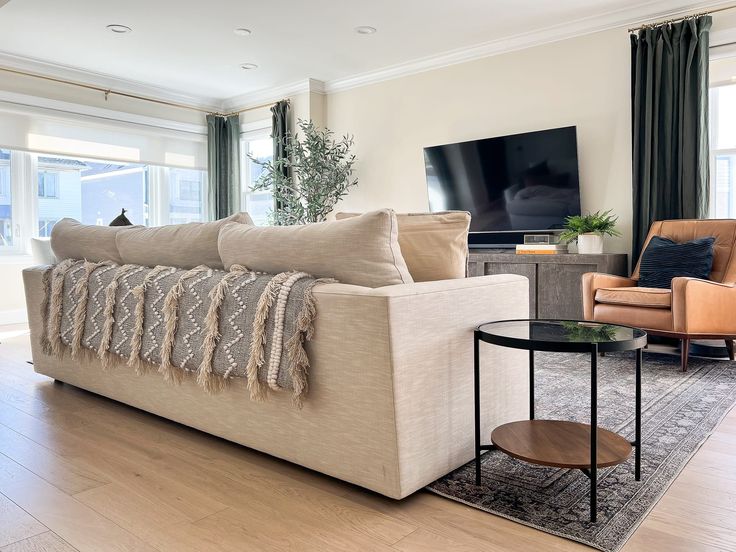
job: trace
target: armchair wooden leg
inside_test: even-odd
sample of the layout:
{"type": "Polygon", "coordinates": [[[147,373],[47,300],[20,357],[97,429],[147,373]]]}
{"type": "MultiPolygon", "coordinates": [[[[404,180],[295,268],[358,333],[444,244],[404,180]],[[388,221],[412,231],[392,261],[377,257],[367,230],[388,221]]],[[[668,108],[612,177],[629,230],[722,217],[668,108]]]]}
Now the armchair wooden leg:
{"type": "Polygon", "coordinates": [[[689,352],[690,338],[683,338],[681,341],[681,368],[683,372],[687,372],[688,358],[689,352]]]}
{"type": "Polygon", "coordinates": [[[730,339],[726,339],[725,342],[728,353],[729,359],[733,361],[734,359],[735,361],[734,346],[734,340],[730,339]]]}

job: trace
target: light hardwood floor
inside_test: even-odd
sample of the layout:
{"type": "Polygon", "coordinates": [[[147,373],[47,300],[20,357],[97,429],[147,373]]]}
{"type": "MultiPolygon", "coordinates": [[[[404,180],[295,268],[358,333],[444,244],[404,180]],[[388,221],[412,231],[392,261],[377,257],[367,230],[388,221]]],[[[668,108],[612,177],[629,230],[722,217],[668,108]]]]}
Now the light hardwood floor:
{"type": "MultiPolygon", "coordinates": [[[[588,548],[423,492],[398,502],[60,383],[33,373],[27,336],[19,328],[0,327],[0,552],[59,551],[309,551],[580,551],[588,548]]],[[[704,552],[736,550],[736,413],[734,409],[705,444],[624,548],[624,552],[704,552]]]]}

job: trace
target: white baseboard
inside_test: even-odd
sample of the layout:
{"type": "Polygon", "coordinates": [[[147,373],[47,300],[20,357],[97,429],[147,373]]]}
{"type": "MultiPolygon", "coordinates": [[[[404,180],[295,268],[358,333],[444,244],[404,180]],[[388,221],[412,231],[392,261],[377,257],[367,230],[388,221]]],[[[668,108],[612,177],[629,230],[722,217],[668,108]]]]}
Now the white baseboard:
{"type": "Polygon", "coordinates": [[[26,323],[28,320],[27,316],[27,312],[25,308],[22,309],[0,310],[0,326],[5,325],[26,323]]]}

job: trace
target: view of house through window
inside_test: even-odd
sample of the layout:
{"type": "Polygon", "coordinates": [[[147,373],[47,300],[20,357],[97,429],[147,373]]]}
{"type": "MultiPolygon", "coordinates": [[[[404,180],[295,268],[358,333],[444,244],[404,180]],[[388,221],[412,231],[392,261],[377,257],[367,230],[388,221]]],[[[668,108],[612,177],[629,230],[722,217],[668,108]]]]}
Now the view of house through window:
{"type": "Polygon", "coordinates": [[[711,183],[710,218],[736,218],[736,84],[712,87],[710,93],[710,119],[711,183]]]}
{"type": "Polygon", "coordinates": [[[153,225],[205,221],[205,192],[206,173],[200,170],[160,167],[134,163],[114,162],[0,150],[0,248],[20,250],[25,246],[21,237],[29,238],[33,236],[49,237],[55,223],[65,217],[71,217],[85,224],[107,225],[125,209],[126,215],[134,224],[153,225]],[[11,163],[25,164],[25,170],[16,173],[30,175],[26,182],[13,181],[11,163]],[[14,191],[26,190],[30,187],[30,193],[21,194],[26,198],[23,204],[13,204],[14,191]]]}
{"type": "Polygon", "coordinates": [[[169,223],[184,223],[205,221],[203,198],[205,194],[206,178],[206,173],[202,171],[187,169],[169,168],[168,173],[169,197],[169,223]]]}
{"type": "Polygon", "coordinates": [[[148,170],[147,166],[118,163],[112,163],[63,158],[38,156],[39,178],[38,208],[39,226],[39,235],[48,236],[55,222],[64,217],[71,217],[85,224],[106,225],[120,213],[122,208],[127,209],[129,219],[136,224],[147,224],[147,178],[148,170]]]}

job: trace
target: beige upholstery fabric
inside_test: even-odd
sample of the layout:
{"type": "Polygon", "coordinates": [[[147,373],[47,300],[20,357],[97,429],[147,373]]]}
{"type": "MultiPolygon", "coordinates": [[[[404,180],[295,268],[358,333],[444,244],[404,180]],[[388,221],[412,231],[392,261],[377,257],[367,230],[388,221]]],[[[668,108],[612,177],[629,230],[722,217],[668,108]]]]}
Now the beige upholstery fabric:
{"type": "Polygon", "coordinates": [[[335,278],[343,283],[364,286],[372,288],[396,284],[409,283],[413,281],[402,255],[398,242],[396,216],[391,210],[380,210],[347,220],[324,222],[300,226],[264,227],[231,224],[224,227],[220,233],[218,245],[221,258],[226,268],[236,263],[252,270],[275,273],[292,270],[303,271],[317,277],[335,278]]]}
{"type": "MultiPolygon", "coordinates": [[[[462,278],[466,276],[468,252],[468,234],[471,217],[469,213],[464,211],[446,211],[448,212],[397,214],[398,228],[398,241],[409,271],[415,282],[462,278]]],[[[337,220],[359,216],[359,213],[336,213],[337,220]]]]}
{"type": "Polygon", "coordinates": [[[602,303],[618,305],[627,305],[641,307],[670,309],[672,304],[672,294],[671,290],[667,289],[640,287],[619,287],[617,288],[600,288],[596,291],[595,300],[598,303],[602,303]]]}
{"type": "Polygon", "coordinates": [[[116,242],[122,261],[126,264],[135,264],[145,266],[163,265],[189,269],[203,264],[211,268],[222,269],[223,265],[218,250],[217,242],[220,231],[227,223],[254,224],[248,213],[242,212],[214,222],[178,224],[155,227],[142,227],[120,234],[116,242]]]}
{"type": "Polygon", "coordinates": [[[116,243],[116,236],[142,228],[137,226],[117,226],[113,227],[107,226],[86,225],[70,218],[63,218],[54,225],[51,234],[51,247],[57,259],[61,260],[68,259],[84,259],[94,262],[110,260],[121,265],[122,261],[116,243]]]}
{"type": "MultiPolygon", "coordinates": [[[[474,451],[473,412],[473,326],[494,319],[528,317],[528,281],[521,276],[505,275],[399,285],[375,289],[339,284],[322,285],[315,288],[317,315],[314,340],[307,346],[310,358],[309,391],[301,411],[292,407],[287,396],[274,393],[264,402],[249,401],[246,387],[237,381],[220,395],[208,395],[191,380],[178,387],[165,383],[159,374],[135,375],[132,369],[121,368],[104,372],[97,361],[73,360],[68,354],[61,361],[42,354],[39,340],[41,325],[42,267],[24,271],[35,371],[68,383],[395,498],[402,498],[473,458],[474,451]]],[[[481,406],[483,436],[502,423],[528,417],[528,353],[482,344],[481,406]]]]}

